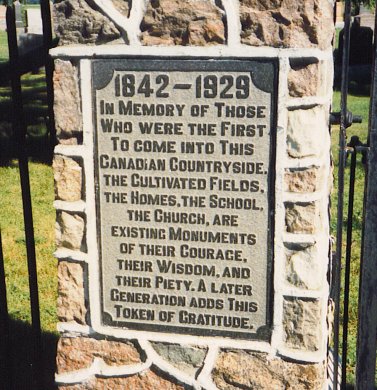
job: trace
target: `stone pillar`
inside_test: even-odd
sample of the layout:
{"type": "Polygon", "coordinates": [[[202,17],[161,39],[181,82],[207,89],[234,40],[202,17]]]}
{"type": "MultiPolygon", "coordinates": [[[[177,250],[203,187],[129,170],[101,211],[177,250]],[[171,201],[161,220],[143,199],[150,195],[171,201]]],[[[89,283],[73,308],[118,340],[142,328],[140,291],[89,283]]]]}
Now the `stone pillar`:
{"type": "MultiPolygon", "coordinates": [[[[58,309],[60,338],[58,346],[56,383],[60,389],[288,389],[325,389],[327,384],[328,306],[329,287],[328,278],[330,245],[329,224],[329,196],[332,181],[330,152],[329,115],[332,92],[332,75],[333,2],[328,0],[289,0],[281,2],[269,0],[90,0],[57,0],[54,4],[55,27],[60,46],[50,51],[55,60],[54,78],[56,130],[59,142],[55,149],[54,170],[57,218],[56,226],[59,287],[58,309]],[[96,152],[99,108],[96,103],[104,84],[98,88],[94,69],[106,69],[107,63],[115,72],[122,62],[134,58],[180,62],[191,59],[222,61],[252,61],[255,68],[274,67],[271,115],[269,162],[267,199],[259,198],[271,206],[265,213],[267,242],[265,283],[268,287],[263,293],[267,296],[264,310],[267,330],[248,336],[246,331],[236,337],[221,335],[217,325],[202,326],[203,332],[194,330],[199,324],[177,331],[161,326],[146,328],[134,322],[130,327],[109,321],[103,312],[101,269],[105,269],[108,260],[100,255],[114,235],[123,235],[125,244],[132,233],[113,232],[108,241],[101,241],[107,227],[102,223],[105,201],[98,206],[99,171],[96,152]],[[100,63],[97,68],[92,64],[99,59],[100,63]]],[[[135,255],[133,265],[134,291],[139,291],[139,285],[155,279],[157,272],[144,257],[135,255]]],[[[255,311],[246,281],[227,279],[240,292],[237,313],[225,312],[242,318],[255,311]]],[[[167,197],[154,198],[161,209],[161,201],[176,207],[175,193],[165,189],[156,192],[167,197]]],[[[242,225],[242,232],[251,242],[256,227],[248,216],[250,225],[242,225]]],[[[262,143],[254,138],[241,138],[231,139],[259,148],[262,143]]],[[[153,293],[153,285],[148,293],[143,288],[139,297],[143,306],[153,293]]],[[[241,219],[242,211],[221,210],[218,215],[235,214],[241,219]]],[[[245,77],[236,86],[242,98],[245,77]]],[[[141,325],[149,311],[138,311],[141,325]]],[[[169,253],[157,253],[157,259],[169,257],[169,253]]],[[[247,118],[232,121],[240,125],[247,123],[247,118]]],[[[103,216],[119,225],[114,211],[115,216],[103,216]]],[[[218,300],[225,303],[233,291],[218,300]]],[[[206,306],[201,313],[211,313],[211,307],[206,306]]],[[[217,249],[214,244],[196,246],[217,249]]],[[[173,244],[165,237],[165,248],[173,244]]],[[[133,224],[123,220],[123,228],[133,224]]],[[[151,64],[152,79],[156,71],[151,64]]],[[[122,173],[138,172],[124,169],[122,173]]],[[[229,266],[240,265],[230,261],[229,266]]]]}

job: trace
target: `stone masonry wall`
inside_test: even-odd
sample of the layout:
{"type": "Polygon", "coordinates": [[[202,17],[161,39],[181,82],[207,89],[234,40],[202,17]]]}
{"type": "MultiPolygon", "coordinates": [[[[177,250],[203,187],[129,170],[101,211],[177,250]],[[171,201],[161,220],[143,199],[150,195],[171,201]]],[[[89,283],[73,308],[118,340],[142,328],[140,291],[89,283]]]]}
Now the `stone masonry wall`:
{"type": "Polygon", "coordinates": [[[322,389],[326,388],[327,347],[328,331],[326,322],[329,290],[327,275],[329,260],[329,195],[331,184],[329,121],[332,81],[332,72],[333,2],[328,0],[132,0],[57,0],[54,5],[54,20],[59,46],[51,52],[55,59],[54,85],[56,126],[59,144],[55,148],[54,171],[57,218],[56,233],[59,285],[58,313],[61,338],[58,347],[56,381],[60,389],[128,389],[133,390],[172,389],[238,390],[243,389],[322,389]],[[264,57],[277,58],[279,63],[278,110],[275,204],[275,249],[273,285],[273,324],[270,342],[251,342],[244,348],[242,342],[208,340],[199,337],[170,343],[165,340],[99,334],[92,326],[98,316],[90,297],[95,296],[90,281],[96,247],[94,197],[90,77],[87,73],[91,58],[113,54],[119,57],[128,55],[221,56],[264,57]]]}

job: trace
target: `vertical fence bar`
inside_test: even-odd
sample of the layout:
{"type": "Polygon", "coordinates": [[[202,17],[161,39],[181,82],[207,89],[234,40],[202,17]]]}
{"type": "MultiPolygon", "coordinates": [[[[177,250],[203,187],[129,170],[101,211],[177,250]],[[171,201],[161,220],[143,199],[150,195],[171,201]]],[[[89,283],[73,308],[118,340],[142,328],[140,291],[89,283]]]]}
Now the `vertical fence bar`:
{"type": "Polygon", "coordinates": [[[342,262],[343,223],[343,217],[344,205],[343,201],[344,189],[344,176],[346,149],[346,132],[347,110],[348,76],[348,71],[350,43],[351,9],[351,0],[345,0],[345,11],[344,16],[345,20],[343,40],[342,74],[341,85],[341,113],[340,122],[339,145],[338,180],[338,194],[336,247],[337,257],[336,266],[334,272],[334,283],[336,295],[335,300],[334,335],[334,371],[333,386],[334,390],[338,390],[338,368],[339,346],[340,312],[341,268],[342,262]]]}
{"type": "Polygon", "coordinates": [[[366,178],[364,204],[364,217],[363,236],[361,260],[361,269],[359,299],[359,319],[357,343],[356,386],[356,390],[370,390],[375,388],[376,351],[377,343],[377,259],[376,251],[377,245],[377,57],[377,28],[377,16],[376,18],[374,36],[374,54],[373,71],[370,108],[370,113],[368,141],[369,149],[366,178]]]}
{"type": "Polygon", "coordinates": [[[355,184],[355,176],[357,157],[357,151],[355,147],[352,153],[350,171],[349,198],[348,207],[346,251],[345,270],[344,291],[343,314],[343,326],[342,349],[342,390],[346,390],[346,372],[347,364],[348,342],[348,332],[349,310],[350,274],[351,258],[353,223],[354,194],[355,184]]]}
{"type": "Polygon", "coordinates": [[[13,109],[13,127],[17,144],[17,148],[19,165],[23,207],[27,258],[29,280],[30,300],[32,323],[33,351],[33,371],[32,386],[36,389],[43,389],[42,378],[43,378],[42,357],[42,346],[39,305],[37,274],[34,233],[28,164],[28,160],[25,140],[26,136],[26,126],[24,121],[20,69],[18,50],[14,8],[8,5],[6,14],[9,54],[9,59],[11,74],[12,97],[13,109]]]}
{"type": "Polygon", "coordinates": [[[9,325],[8,310],[7,301],[6,282],[5,275],[4,260],[2,247],[2,243],[1,228],[0,231],[0,341],[1,339],[0,346],[0,390],[5,390],[12,389],[11,372],[10,344],[9,337],[9,325]]]}
{"type": "Polygon", "coordinates": [[[43,41],[44,47],[46,83],[47,90],[48,112],[48,130],[50,137],[50,144],[53,149],[56,143],[56,134],[54,122],[54,114],[53,103],[54,99],[53,86],[53,72],[54,68],[53,59],[49,55],[49,50],[53,45],[53,36],[51,18],[50,0],[41,0],[41,14],[43,26],[43,41]]]}

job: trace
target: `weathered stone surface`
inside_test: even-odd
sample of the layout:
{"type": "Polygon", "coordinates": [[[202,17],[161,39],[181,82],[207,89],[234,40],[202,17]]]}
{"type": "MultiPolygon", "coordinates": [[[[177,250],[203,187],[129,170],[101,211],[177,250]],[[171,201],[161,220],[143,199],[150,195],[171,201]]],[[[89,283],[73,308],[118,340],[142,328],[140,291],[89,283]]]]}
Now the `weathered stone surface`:
{"type": "Polygon", "coordinates": [[[320,73],[319,62],[315,63],[307,64],[301,62],[297,63],[291,62],[291,69],[288,75],[288,85],[289,93],[291,97],[299,97],[314,96],[318,94],[320,85],[320,73]]]}
{"type": "Polygon", "coordinates": [[[59,0],[54,3],[54,20],[55,32],[59,40],[59,45],[70,45],[75,44],[96,45],[105,44],[120,38],[120,33],[112,22],[98,11],[91,7],[91,1],[77,0],[59,0]]]}
{"type": "Polygon", "coordinates": [[[318,167],[312,167],[308,168],[287,169],[285,172],[285,190],[289,192],[302,193],[309,193],[314,192],[320,190],[323,185],[324,180],[323,175],[318,167]]]}
{"type": "Polygon", "coordinates": [[[165,379],[160,377],[152,371],[147,371],[139,374],[128,377],[102,378],[93,378],[85,383],[73,385],[67,385],[59,386],[59,390],[92,390],[96,389],[107,390],[181,390],[190,389],[190,387],[173,383],[165,379]]]}
{"type": "Polygon", "coordinates": [[[187,45],[200,46],[221,44],[225,43],[225,30],[223,20],[222,22],[223,13],[221,9],[215,5],[213,1],[205,0],[187,0],[183,2],[180,0],[154,0],[149,2],[147,10],[141,25],[141,41],[143,45],[187,45]]]}
{"type": "Polygon", "coordinates": [[[286,210],[285,219],[287,232],[292,233],[314,234],[317,230],[321,228],[320,214],[318,209],[318,205],[314,202],[308,203],[290,203],[285,203],[286,210]]]}
{"type": "Polygon", "coordinates": [[[67,337],[62,337],[59,341],[57,351],[57,367],[58,373],[61,373],[73,371],[90,367],[95,357],[103,359],[106,364],[113,366],[127,365],[140,363],[140,356],[135,346],[131,343],[106,340],[97,340],[92,338],[80,337],[71,338],[67,337]]]}
{"type": "Polygon", "coordinates": [[[320,301],[315,300],[290,297],[286,297],[283,306],[283,318],[284,340],[288,348],[312,351],[316,351],[320,348],[322,340],[321,321],[322,313],[320,301]]]}
{"type": "Polygon", "coordinates": [[[240,0],[240,14],[242,29],[241,37],[242,43],[255,46],[290,47],[318,47],[322,49],[330,48],[334,30],[333,15],[333,5],[331,1],[325,0],[315,0],[311,1],[301,0],[240,0]]]}
{"type": "Polygon", "coordinates": [[[318,156],[329,152],[330,144],[327,118],[328,114],[325,107],[316,107],[308,109],[299,109],[288,112],[287,144],[288,154],[294,158],[299,158],[313,156],[318,156]]]}
{"type": "Polygon", "coordinates": [[[153,343],[153,347],[156,351],[160,355],[174,366],[187,373],[194,376],[195,374],[202,365],[207,353],[207,349],[203,348],[182,346],[175,344],[153,343]]]}
{"type": "Polygon", "coordinates": [[[213,372],[213,379],[218,388],[222,390],[238,390],[242,389],[269,390],[285,390],[289,389],[300,390],[318,390],[322,389],[325,382],[326,374],[325,364],[299,364],[286,362],[278,358],[270,358],[266,355],[261,353],[231,352],[224,352],[220,354],[213,372]]]}
{"type": "Polygon", "coordinates": [[[78,137],[74,137],[70,138],[66,138],[68,139],[60,138],[58,140],[59,144],[66,145],[77,145],[81,143],[78,137]]]}
{"type": "Polygon", "coordinates": [[[85,225],[84,219],[78,215],[74,215],[66,212],[62,212],[57,215],[56,234],[56,243],[58,247],[63,247],[74,250],[80,250],[84,249],[83,244],[85,225]]]}
{"type": "Polygon", "coordinates": [[[307,247],[296,245],[295,248],[286,248],[286,278],[288,282],[296,287],[313,290],[318,290],[322,288],[325,280],[324,264],[326,264],[325,259],[320,259],[319,256],[317,247],[313,245],[307,247]]]}
{"type": "Polygon", "coordinates": [[[126,17],[130,17],[129,16],[131,8],[130,2],[133,0],[111,0],[114,6],[120,13],[126,17]]]}
{"type": "Polygon", "coordinates": [[[80,264],[61,261],[58,266],[58,303],[57,313],[59,321],[65,322],[74,321],[82,324],[86,324],[85,317],[87,311],[85,303],[83,269],[80,264]]]}
{"type": "MultiPolygon", "coordinates": [[[[53,78],[54,92],[54,103],[55,125],[58,139],[66,140],[67,139],[76,138],[77,134],[82,131],[82,124],[80,104],[80,99],[77,68],[73,66],[71,62],[68,61],[56,60],[53,78]]],[[[76,143],[72,141],[68,143],[76,143]]]]}
{"type": "Polygon", "coordinates": [[[67,201],[79,201],[82,197],[82,168],[78,162],[71,158],[59,155],[55,155],[53,163],[54,175],[55,189],[55,193],[56,199],[67,201]]]}

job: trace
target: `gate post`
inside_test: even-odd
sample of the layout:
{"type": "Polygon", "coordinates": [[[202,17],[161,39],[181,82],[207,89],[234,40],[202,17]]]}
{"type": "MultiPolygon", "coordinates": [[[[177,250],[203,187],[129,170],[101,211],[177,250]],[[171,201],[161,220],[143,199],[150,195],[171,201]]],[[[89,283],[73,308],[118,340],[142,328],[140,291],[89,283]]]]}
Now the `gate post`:
{"type": "Polygon", "coordinates": [[[328,210],[331,174],[329,116],[332,91],[333,4],[329,0],[297,1],[228,0],[89,1],[66,0],[55,2],[55,23],[61,46],[50,51],[54,58],[55,118],[58,141],[54,160],[57,216],[57,256],[59,263],[59,329],[63,332],[58,347],[56,379],[60,389],[78,388],[229,389],[264,388],[325,389],[327,382],[328,310],[329,284],[327,279],[330,245],[328,210]]]}

